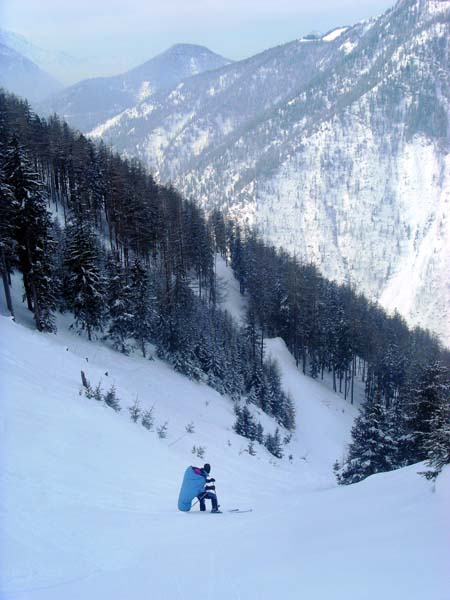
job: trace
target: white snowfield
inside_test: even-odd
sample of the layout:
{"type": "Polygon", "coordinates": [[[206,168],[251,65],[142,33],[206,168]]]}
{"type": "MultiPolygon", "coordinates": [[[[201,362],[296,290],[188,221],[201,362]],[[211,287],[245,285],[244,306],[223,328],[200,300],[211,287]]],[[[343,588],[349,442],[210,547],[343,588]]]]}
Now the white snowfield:
{"type": "Polygon", "coordinates": [[[349,29],[349,27],[345,26],[347,27],[338,28],[331,31],[326,35],[322,37],[322,40],[325,41],[329,42],[333,41],[343,34],[343,33],[349,29]]]}
{"type": "MultiPolygon", "coordinates": [[[[23,310],[17,310],[19,325],[7,317],[2,305],[0,320],[0,437],[1,441],[0,552],[0,600],[278,600],[449,600],[449,540],[450,472],[447,468],[435,486],[416,474],[424,465],[372,477],[357,485],[337,488],[331,471],[334,461],[342,457],[356,409],[316,381],[301,376],[282,340],[270,340],[267,350],[280,361],[285,388],[290,391],[297,407],[297,430],[281,461],[256,444],[257,456],[247,454],[247,441],[232,432],[234,418],[231,401],[204,385],[187,380],[159,361],[124,356],[99,343],[89,343],[68,329],[62,318],[58,335],[39,334],[27,327],[23,310]],[[223,515],[200,513],[196,505],[189,514],[177,511],[178,490],[187,465],[211,462],[223,515]],[[105,390],[114,382],[123,407],[120,414],[79,394],[81,368],[94,386],[100,379],[105,390]],[[137,396],[144,408],[154,405],[156,427],[168,420],[168,436],[165,440],[130,420],[127,408],[137,396]],[[193,445],[206,447],[203,460],[190,453],[193,445]],[[254,511],[235,515],[226,511],[237,507],[254,511]],[[189,435],[184,426],[193,421],[196,431],[189,435]]],[[[261,414],[266,432],[275,429],[273,421],[261,414]]]]}

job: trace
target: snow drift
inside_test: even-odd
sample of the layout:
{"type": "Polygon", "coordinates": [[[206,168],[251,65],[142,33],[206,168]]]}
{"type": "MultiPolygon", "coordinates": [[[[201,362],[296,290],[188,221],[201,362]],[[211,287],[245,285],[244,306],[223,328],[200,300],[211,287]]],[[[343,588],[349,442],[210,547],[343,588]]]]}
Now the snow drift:
{"type": "Polygon", "coordinates": [[[147,599],[241,598],[376,599],[382,598],[442,600],[448,596],[448,507],[450,492],[450,472],[446,469],[435,486],[417,475],[417,467],[375,476],[357,485],[340,488],[334,482],[330,466],[345,446],[355,410],[320,384],[299,374],[281,339],[270,342],[268,350],[279,358],[285,386],[296,402],[299,429],[287,449],[293,459],[276,460],[260,446],[254,458],[246,452],[247,441],[232,432],[232,403],[209,388],[178,375],[161,362],[126,357],[69,332],[61,322],[58,336],[39,334],[0,315],[1,421],[1,561],[0,598],[4,600],[147,599]],[[220,502],[224,508],[253,507],[253,512],[239,515],[228,513],[213,518],[209,513],[179,513],[176,504],[180,481],[188,464],[211,462],[220,502]],[[123,408],[120,414],[79,394],[81,368],[93,383],[115,384],[123,408]],[[168,420],[168,436],[165,440],[130,420],[126,406],[132,404],[137,394],[144,406],[155,406],[156,424],[168,420]],[[206,448],[202,461],[191,453],[193,445],[206,448]],[[186,423],[195,422],[195,433],[187,434],[186,423]]]}

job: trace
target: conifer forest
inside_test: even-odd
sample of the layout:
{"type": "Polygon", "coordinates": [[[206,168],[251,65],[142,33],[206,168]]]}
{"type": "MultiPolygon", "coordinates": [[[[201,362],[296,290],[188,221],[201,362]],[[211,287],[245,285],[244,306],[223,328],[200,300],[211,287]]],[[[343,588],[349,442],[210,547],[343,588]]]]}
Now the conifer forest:
{"type": "Polygon", "coordinates": [[[427,330],[409,328],[398,314],[392,316],[347,285],[339,285],[324,278],[315,267],[261,240],[256,231],[242,226],[216,209],[207,214],[193,199],[185,199],[173,187],[159,184],[136,159],[121,157],[102,142],[97,143],[73,129],[55,115],[42,120],[26,102],[2,91],[0,95],[0,254],[2,283],[9,311],[14,318],[15,305],[10,291],[13,274],[19,274],[23,284],[23,298],[39,332],[54,333],[56,313],[71,313],[74,328],[89,339],[105,340],[121,353],[137,352],[149,359],[151,349],[177,371],[194,380],[201,381],[234,400],[235,433],[265,445],[276,458],[283,455],[280,429],[269,435],[247,409],[252,404],[275,419],[282,431],[293,432],[296,417],[292,400],[282,389],[278,364],[265,354],[265,339],[282,337],[301,371],[314,379],[331,378],[333,388],[353,404],[356,385],[364,388],[364,400],[353,426],[351,443],[346,458],[337,458],[335,469],[338,483],[351,484],[377,472],[388,471],[421,461],[429,461],[428,477],[435,477],[450,460],[449,354],[427,330]],[[231,266],[247,304],[246,320],[241,328],[219,305],[221,290],[215,267],[218,253],[231,266]]]}

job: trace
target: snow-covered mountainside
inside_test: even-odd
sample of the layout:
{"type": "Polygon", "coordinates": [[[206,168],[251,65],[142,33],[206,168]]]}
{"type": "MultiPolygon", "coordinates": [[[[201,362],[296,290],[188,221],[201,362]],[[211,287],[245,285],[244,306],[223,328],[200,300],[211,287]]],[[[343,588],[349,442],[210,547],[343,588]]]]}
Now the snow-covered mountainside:
{"type": "Polygon", "coordinates": [[[448,218],[450,198],[450,116],[450,0],[401,0],[381,17],[349,27],[341,27],[321,37],[310,36],[215,71],[192,78],[167,91],[155,95],[95,129],[91,135],[104,137],[125,154],[141,157],[163,181],[170,181],[208,207],[221,206],[237,219],[256,225],[265,238],[297,254],[298,258],[316,263],[327,277],[352,284],[371,298],[379,300],[388,310],[398,310],[413,325],[419,324],[436,332],[445,343],[450,345],[450,222],[448,218]]]}
{"type": "MultiPolygon", "coordinates": [[[[204,385],[185,378],[160,361],[120,355],[100,343],[92,343],[68,329],[66,318],[60,318],[57,336],[29,330],[30,319],[25,308],[16,310],[18,323],[13,323],[0,305],[0,359],[1,383],[0,424],[1,458],[0,481],[0,552],[2,559],[0,594],[1,600],[95,600],[193,599],[227,600],[231,598],[335,600],[395,598],[399,600],[444,600],[448,590],[448,506],[450,499],[450,473],[447,467],[434,485],[416,474],[421,465],[371,477],[357,485],[336,487],[331,466],[347,444],[355,409],[321,384],[300,374],[281,339],[267,341],[268,351],[279,360],[284,388],[291,393],[297,409],[297,429],[283,459],[277,461],[258,444],[255,457],[247,453],[248,441],[231,431],[234,418],[231,401],[204,385]],[[196,505],[189,514],[177,512],[178,489],[186,466],[211,462],[223,515],[200,514],[196,505]],[[114,384],[123,407],[120,413],[79,394],[81,369],[93,384],[100,382],[105,389],[114,384]],[[127,409],[137,398],[146,410],[154,406],[155,428],[168,421],[168,437],[162,438],[131,420],[127,409]],[[243,515],[227,512],[236,507],[254,509],[243,515]],[[192,453],[193,447],[205,449],[202,459],[192,453]],[[193,434],[185,431],[193,423],[193,434]]],[[[239,301],[229,273],[221,264],[220,270],[228,296],[225,305],[239,318],[239,301]]]]}
{"type": "Polygon", "coordinates": [[[0,86],[7,90],[25,98],[32,100],[39,100],[61,88],[61,84],[49,74],[40,68],[30,60],[13,49],[0,42],[0,86]]]}
{"type": "Polygon", "coordinates": [[[114,117],[126,109],[151,96],[158,90],[170,88],[188,77],[227,65],[230,61],[204,47],[190,44],[177,44],[141,65],[122,74],[110,77],[100,77],[83,80],[61,91],[37,106],[39,112],[45,114],[58,113],[71,125],[85,132],[108,119],[114,117]]]}
{"type": "Polygon", "coordinates": [[[3,29],[0,29],[0,42],[24,56],[57,79],[65,84],[73,83],[73,73],[80,65],[83,61],[77,59],[66,53],[46,49],[36,45],[31,42],[24,36],[14,32],[3,29]]]}

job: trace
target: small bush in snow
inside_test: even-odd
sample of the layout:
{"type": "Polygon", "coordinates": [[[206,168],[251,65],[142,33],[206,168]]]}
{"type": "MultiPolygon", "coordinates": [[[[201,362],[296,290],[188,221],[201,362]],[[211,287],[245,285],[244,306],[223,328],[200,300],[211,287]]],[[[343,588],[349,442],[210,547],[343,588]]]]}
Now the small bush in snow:
{"type": "Polygon", "coordinates": [[[139,401],[136,399],[133,405],[127,408],[129,409],[130,415],[131,420],[135,423],[138,421],[142,413],[142,411],[140,407],[139,401]]]}
{"type": "Polygon", "coordinates": [[[100,382],[99,382],[95,388],[93,392],[92,398],[97,401],[100,402],[104,401],[103,400],[103,390],[102,390],[100,382]]]}
{"type": "Polygon", "coordinates": [[[143,413],[141,422],[144,427],[148,430],[151,431],[153,430],[154,422],[154,408],[152,407],[151,409],[147,410],[143,413]]]}
{"type": "Polygon", "coordinates": [[[121,409],[120,405],[119,400],[116,395],[115,385],[112,385],[111,387],[106,393],[103,398],[106,405],[108,406],[117,412],[119,412],[121,409]]]}
{"type": "Polygon", "coordinates": [[[94,391],[90,383],[90,382],[87,381],[87,383],[82,389],[86,398],[91,399],[93,398],[94,391]]]}
{"type": "Polygon", "coordinates": [[[159,438],[164,439],[167,437],[168,422],[166,421],[164,424],[157,428],[157,433],[159,437],[159,438]]]}
{"type": "Polygon", "coordinates": [[[187,433],[191,433],[191,434],[195,432],[195,426],[193,422],[192,421],[186,425],[185,428],[187,433]]]}
{"type": "Polygon", "coordinates": [[[103,392],[100,381],[94,389],[88,380],[86,380],[82,390],[88,399],[93,399],[97,401],[102,402],[104,398],[103,392]]]}
{"type": "Polygon", "coordinates": [[[205,455],[206,449],[205,447],[201,446],[196,447],[195,445],[194,445],[191,451],[194,456],[195,454],[198,458],[203,459],[205,455]]]}

